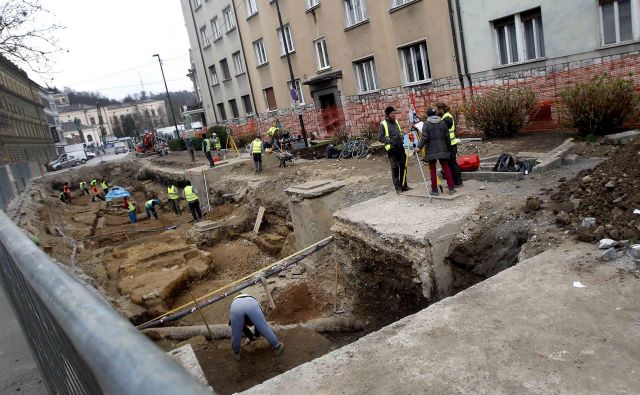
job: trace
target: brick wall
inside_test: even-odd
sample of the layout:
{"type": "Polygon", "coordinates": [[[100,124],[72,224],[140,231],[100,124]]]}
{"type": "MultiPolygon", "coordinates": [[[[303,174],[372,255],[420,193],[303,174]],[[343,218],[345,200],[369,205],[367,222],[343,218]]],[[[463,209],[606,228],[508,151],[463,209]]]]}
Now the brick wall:
{"type": "MultiPolygon", "coordinates": [[[[598,75],[605,74],[627,78],[634,80],[640,93],[640,53],[636,51],[624,54],[593,58],[580,61],[561,63],[488,76],[472,76],[473,87],[461,89],[457,77],[434,80],[429,84],[407,88],[399,87],[384,89],[370,95],[342,96],[342,118],[344,126],[350,134],[357,135],[369,125],[379,123],[384,116],[384,109],[388,106],[393,106],[400,114],[399,119],[403,128],[408,127],[407,115],[411,107],[415,106],[419,116],[424,115],[427,108],[441,101],[447,103],[456,113],[466,98],[476,95],[481,95],[499,87],[530,87],[538,94],[538,104],[531,115],[532,123],[525,130],[547,130],[560,128],[559,95],[563,90],[577,82],[586,82],[598,75]]],[[[242,119],[226,122],[238,136],[258,132],[264,133],[278,119],[285,129],[290,130],[294,135],[301,134],[297,113],[291,109],[282,109],[277,111],[259,115],[250,119],[242,119]]],[[[320,139],[334,134],[336,129],[325,131],[322,112],[311,104],[301,108],[308,136],[315,133],[320,139]]],[[[464,114],[457,114],[459,118],[457,123],[460,135],[474,136],[481,134],[465,125],[464,114]]]]}

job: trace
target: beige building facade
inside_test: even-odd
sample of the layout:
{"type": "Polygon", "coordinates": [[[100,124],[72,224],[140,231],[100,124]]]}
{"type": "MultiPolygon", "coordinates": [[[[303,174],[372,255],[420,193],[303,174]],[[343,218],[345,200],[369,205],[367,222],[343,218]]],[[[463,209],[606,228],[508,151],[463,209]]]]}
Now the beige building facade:
{"type": "Polygon", "coordinates": [[[349,107],[359,105],[356,112],[366,110],[360,104],[373,102],[387,104],[404,100],[409,107],[407,93],[431,89],[435,81],[444,79],[457,81],[456,59],[447,0],[279,0],[286,38],[281,37],[275,0],[236,0],[238,24],[246,54],[247,68],[252,83],[257,112],[263,114],[272,111],[302,106],[303,111],[319,111],[316,124],[311,123],[311,130],[340,128],[344,122],[350,123],[349,107]],[[297,88],[300,92],[298,104],[292,100],[290,73],[284,51],[289,51],[297,88]],[[256,11],[249,16],[245,2],[254,3],[256,11]]]}

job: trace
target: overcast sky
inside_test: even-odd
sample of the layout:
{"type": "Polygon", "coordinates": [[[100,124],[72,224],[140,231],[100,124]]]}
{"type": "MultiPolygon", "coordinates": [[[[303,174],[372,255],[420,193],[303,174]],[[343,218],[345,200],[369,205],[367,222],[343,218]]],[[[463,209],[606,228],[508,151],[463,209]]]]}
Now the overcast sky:
{"type": "Polygon", "coordinates": [[[53,21],[67,28],[59,33],[60,46],[69,51],[55,55],[52,75],[45,78],[27,70],[35,81],[42,84],[46,82],[61,89],[66,86],[79,91],[99,91],[107,96],[118,99],[141,90],[141,80],[146,91],[163,92],[164,87],[158,61],[151,56],[158,52],[162,57],[169,90],[192,90],[192,84],[186,76],[189,68],[189,44],[182,12],[179,0],[41,0],[42,5],[53,13],[53,21]]]}

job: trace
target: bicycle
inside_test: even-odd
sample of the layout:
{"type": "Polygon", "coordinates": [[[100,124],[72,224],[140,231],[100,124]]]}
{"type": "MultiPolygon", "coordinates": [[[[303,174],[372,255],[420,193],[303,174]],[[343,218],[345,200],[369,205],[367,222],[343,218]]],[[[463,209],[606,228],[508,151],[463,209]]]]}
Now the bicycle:
{"type": "Polygon", "coordinates": [[[340,154],[340,158],[344,159],[351,158],[363,158],[367,156],[370,151],[368,143],[359,137],[352,138],[350,137],[344,144],[344,148],[340,154]]]}

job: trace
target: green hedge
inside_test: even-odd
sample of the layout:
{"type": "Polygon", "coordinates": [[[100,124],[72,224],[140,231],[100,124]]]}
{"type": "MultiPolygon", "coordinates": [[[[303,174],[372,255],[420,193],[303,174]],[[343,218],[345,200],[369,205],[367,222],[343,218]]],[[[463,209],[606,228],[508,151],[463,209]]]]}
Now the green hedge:
{"type": "Polygon", "coordinates": [[[183,151],[187,149],[186,144],[184,140],[180,138],[175,138],[174,139],[170,139],[167,143],[170,150],[175,152],[176,151],[183,151]]]}
{"type": "Polygon", "coordinates": [[[518,89],[506,88],[501,87],[489,93],[479,96],[474,96],[464,104],[464,112],[465,118],[468,124],[482,131],[487,138],[498,137],[510,137],[516,134],[529,121],[528,116],[534,107],[537,101],[537,96],[531,88],[522,88],[518,89]]]}

